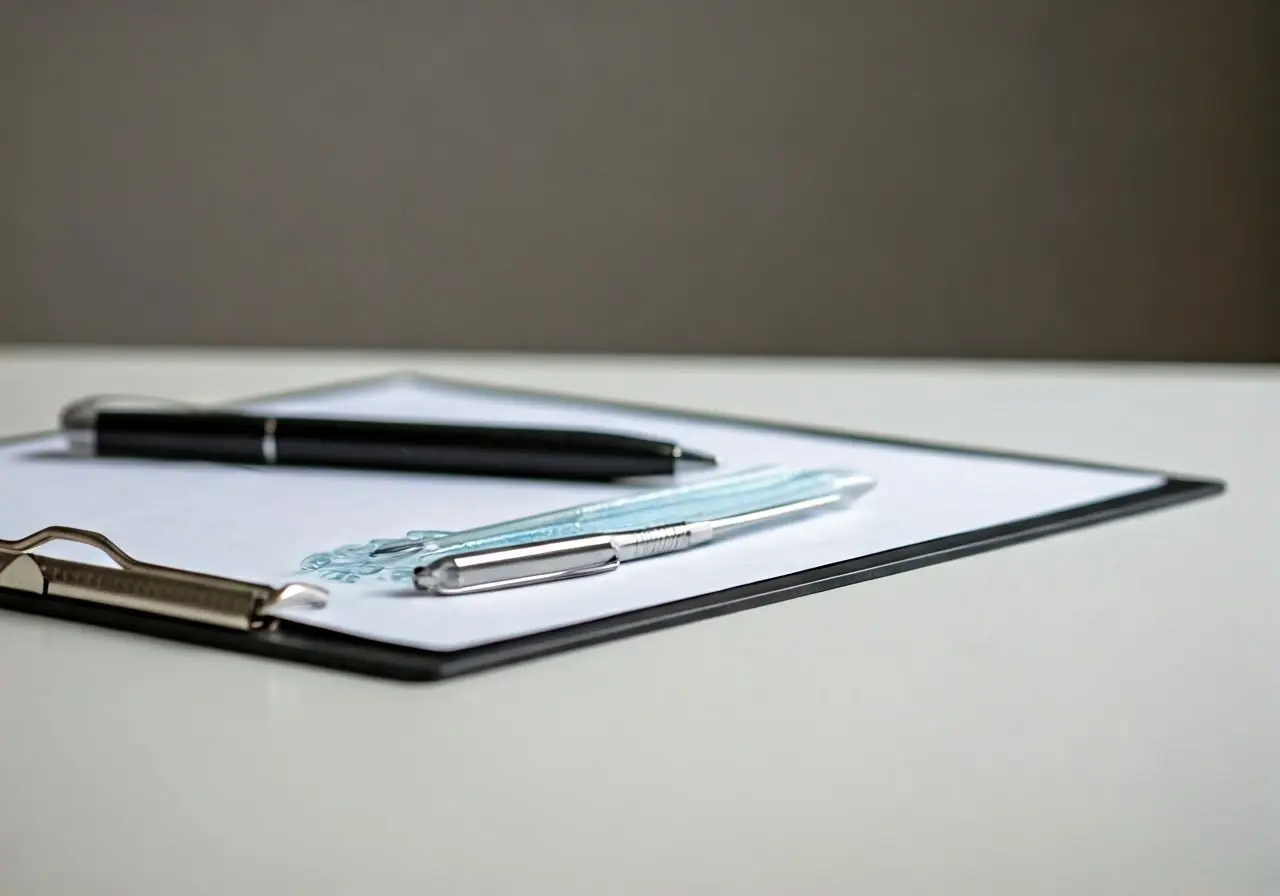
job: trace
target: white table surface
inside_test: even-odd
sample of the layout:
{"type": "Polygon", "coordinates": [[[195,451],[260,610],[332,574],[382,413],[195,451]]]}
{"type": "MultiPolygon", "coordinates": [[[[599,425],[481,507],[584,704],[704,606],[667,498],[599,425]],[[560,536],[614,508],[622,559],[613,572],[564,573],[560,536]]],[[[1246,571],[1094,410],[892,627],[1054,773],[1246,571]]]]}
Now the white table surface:
{"type": "Polygon", "coordinates": [[[0,894],[452,894],[475,893],[1280,894],[1280,664],[1280,371],[1255,369],[772,361],[38,350],[0,350],[1,430],[48,429],[61,402],[94,391],[137,391],[193,399],[226,399],[405,367],[488,380],[1220,476],[1230,483],[1226,496],[773,606],[434,685],[396,684],[7,613],[0,614],[0,894]]]}

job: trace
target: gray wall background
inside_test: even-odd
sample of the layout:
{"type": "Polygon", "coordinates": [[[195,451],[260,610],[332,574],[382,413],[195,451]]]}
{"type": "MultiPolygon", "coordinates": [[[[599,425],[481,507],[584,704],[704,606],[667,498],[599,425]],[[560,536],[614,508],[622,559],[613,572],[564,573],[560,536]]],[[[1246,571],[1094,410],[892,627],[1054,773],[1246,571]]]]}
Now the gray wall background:
{"type": "Polygon", "coordinates": [[[0,340],[19,341],[1260,360],[1280,357],[1280,4],[1270,0],[933,0],[598,2],[563,0],[176,2],[0,1],[0,340]]]}

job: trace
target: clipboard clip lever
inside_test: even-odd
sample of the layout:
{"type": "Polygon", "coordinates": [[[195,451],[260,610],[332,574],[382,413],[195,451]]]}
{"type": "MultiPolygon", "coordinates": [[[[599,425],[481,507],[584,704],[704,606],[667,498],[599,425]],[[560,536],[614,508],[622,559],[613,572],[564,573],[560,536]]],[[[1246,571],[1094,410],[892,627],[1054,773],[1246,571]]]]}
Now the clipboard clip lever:
{"type": "Polygon", "coordinates": [[[88,530],[54,525],[17,540],[0,540],[0,588],[56,598],[97,603],[130,610],[242,630],[262,629],[272,621],[267,611],[280,607],[297,605],[324,606],[329,592],[320,586],[295,582],[279,587],[147,563],[131,557],[105,536],[88,530]],[[51,557],[33,553],[38,548],[57,541],[80,543],[97,549],[115,563],[115,567],[51,557]]]}

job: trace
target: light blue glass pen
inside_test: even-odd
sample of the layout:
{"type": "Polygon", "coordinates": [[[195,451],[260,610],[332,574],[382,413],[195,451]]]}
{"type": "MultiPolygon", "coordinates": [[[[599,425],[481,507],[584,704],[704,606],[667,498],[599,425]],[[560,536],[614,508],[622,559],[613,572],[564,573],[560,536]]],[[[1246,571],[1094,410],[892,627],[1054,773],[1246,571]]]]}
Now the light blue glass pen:
{"type": "Polygon", "coordinates": [[[559,526],[582,526],[602,522],[625,514],[649,512],[690,502],[709,501],[784,484],[812,475],[813,471],[775,466],[764,466],[715,477],[687,485],[650,490],[603,501],[555,510],[453,533],[426,533],[421,537],[386,541],[368,552],[370,557],[387,559],[408,552],[433,552],[502,536],[535,532],[559,526]]]}
{"type": "Polygon", "coordinates": [[[849,474],[843,470],[766,466],[710,478],[681,486],[655,489],[454,532],[412,532],[402,539],[377,539],[362,545],[349,545],[305,558],[301,567],[325,578],[355,581],[367,576],[387,574],[394,580],[410,580],[413,570],[444,553],[494,549],[559,538],[633,530],[742,514],[767,507],[830,494],[839,478],[849,474]]]}
{"type": "Polygon", "coordinates": [[[613,571],[625,562],[686,550],[744,530],[787,521],[821,511],[844,507],[875,486],[875,479],[864,474],[852,473],[828,474],[830,480],[824,492],[787,500],[759,501],[755,508],[694,521],[614,532],[564,537],[444,554],[413,570],[415,588],[436,595],[450,597],[562,580],[613,571]]]}

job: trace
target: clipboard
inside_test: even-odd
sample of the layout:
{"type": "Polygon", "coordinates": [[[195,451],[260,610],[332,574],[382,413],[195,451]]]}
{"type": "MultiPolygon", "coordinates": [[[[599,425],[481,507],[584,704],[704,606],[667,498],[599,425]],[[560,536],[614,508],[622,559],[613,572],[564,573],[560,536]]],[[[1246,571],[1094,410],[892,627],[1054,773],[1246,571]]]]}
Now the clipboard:
{"type": "MultiPolygon", "coordinates": [[[[50,527],[0,544],[0,608],[239,653],[299,662],[369,676],[415,682],[443,679],[723,615],[894,574],[1067,531],[1217,495],[1226,489],[1221,480],[1165,474],[1158,485],[1133,493],[896,548],[549,630],[455,650],[435,650],[383,642],[299,623],[269,613],[276,607],[322,601],[322,595],[304,583],[282,586],[215,575],[153,563],[129,555],[112,542],[110,533],[65,526],[50,527]],[[116,563],[119,569],[38,555],[38,548],[55,541],[72,541],[98,548],[116,563]]],[[[396,379],[449,385],[482,393],[569,402],[596,408],[648,412],[675,418],[731,424],[738,427],[985,458],[1014,460],[1118,472],[1151,473],[1143,470],[1034,455],[790,425],[732,416],[694,413],[651,405],[605,401],[553,392],[502,388],[411,373],[390,375],[396,379]]],[[[255,402],[295,397],[387,379],[378,377],[249,400],[255,402]]]]}

